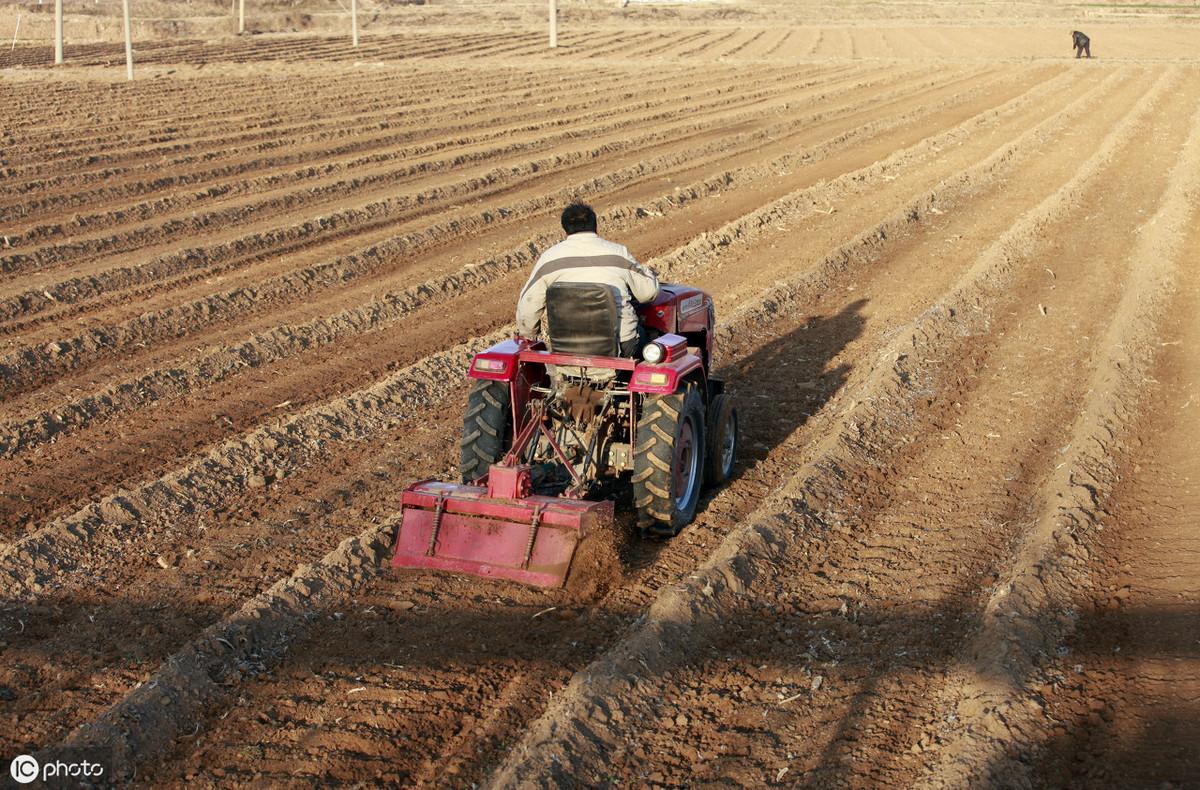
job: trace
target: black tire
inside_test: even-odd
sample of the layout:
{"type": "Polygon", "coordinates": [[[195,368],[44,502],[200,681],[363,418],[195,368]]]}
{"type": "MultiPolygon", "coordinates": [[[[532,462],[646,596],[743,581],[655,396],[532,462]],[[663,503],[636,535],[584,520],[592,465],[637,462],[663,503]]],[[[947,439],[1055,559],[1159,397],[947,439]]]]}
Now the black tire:
{"type": "Polygon", "coordinates": [[[722,485],[730,479],[735,465],[740,441],[738,412],[733,397],[727,393],[715,396],[709,406],[706,430],[707,448],[705,478],[707,486],[712,487],[722,485]]]}
{"type": "Polygon", "coordinates": [[[510,391],[508,382],[477,380],[473,381],[468,397],[462,437],[460,444],[460,472],[463,483],[469,483],[483,476],[492,464],[500,461],[509,449],[512,441],[512,423],[510,391]]]}
{"type": "Polygon", "coordinates": [[[645,399],[637,428],[637,445],[634,452],[633,494],[641,531],[668,537],[674,536],[694,519],[703,483],[704,469],[704,410],[702,398],[694,386],[688,386],[684,391],[668,395],[650,396],[645,399]]]}

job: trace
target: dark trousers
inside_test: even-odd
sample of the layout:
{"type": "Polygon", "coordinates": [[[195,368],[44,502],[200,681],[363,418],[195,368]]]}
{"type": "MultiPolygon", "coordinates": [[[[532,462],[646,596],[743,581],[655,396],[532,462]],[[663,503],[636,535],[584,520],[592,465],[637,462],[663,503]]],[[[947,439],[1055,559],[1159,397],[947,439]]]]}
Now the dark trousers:
{"type": "Polygon", "coordinates": [[[1076,59],[1080,58],[1081,54],[1086,54],[1086,57],[1090,59],[1091,58],[1090,51],[1090,42],[1086,43],[1083,43],[1076,46],[1076,59]]]}
{"type": "Polygon", "coordinates": [[[648,342],[648,334],[645,327],[638,323],[638,336],[626,341],[621,341],[619,351],[621,357],[630,358],[639,358],[642,347],[648,342]]]}

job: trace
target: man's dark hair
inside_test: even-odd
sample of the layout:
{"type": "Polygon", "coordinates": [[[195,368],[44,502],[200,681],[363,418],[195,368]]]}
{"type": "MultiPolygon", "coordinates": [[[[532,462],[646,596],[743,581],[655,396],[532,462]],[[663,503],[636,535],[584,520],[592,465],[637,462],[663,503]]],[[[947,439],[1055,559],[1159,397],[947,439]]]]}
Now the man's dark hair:
{"type": "Polygon", "coordinates": [[[561,216],[561,223],[564,230],[568,235],[581,232],[597,232],[597,218],[595,212],[590,206],[580,203],[573,203],[565,208],[561,216]]]}

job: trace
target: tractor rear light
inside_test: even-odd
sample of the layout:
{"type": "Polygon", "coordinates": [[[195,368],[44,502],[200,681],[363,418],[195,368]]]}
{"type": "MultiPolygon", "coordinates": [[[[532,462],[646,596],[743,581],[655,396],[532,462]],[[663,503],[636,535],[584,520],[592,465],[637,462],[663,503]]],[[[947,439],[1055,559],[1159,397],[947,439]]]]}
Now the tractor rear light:
{"type": "Polygon", "coordinates": [[[500,381],[505,381],[511,378],[515,365],[515,359],[510,357],[480,357],[474,359],[471,366],[471,376],[477,378],[500,381]]]}
{"type": "Polygon", "coordinates": [[[632,384],[635,391],[645,389],[652,391],[659,391],[663,389],[673,389],[675,378],[674,371],[650,370],[637,370],[633,377],[632,384]]]}
{"type": "Polygon", "coordinates": [[[474,362],[474,369],[480,371],[497,372],[501,372],[507,369],[507,361],[498,359],[476,358],[474,362]]]}

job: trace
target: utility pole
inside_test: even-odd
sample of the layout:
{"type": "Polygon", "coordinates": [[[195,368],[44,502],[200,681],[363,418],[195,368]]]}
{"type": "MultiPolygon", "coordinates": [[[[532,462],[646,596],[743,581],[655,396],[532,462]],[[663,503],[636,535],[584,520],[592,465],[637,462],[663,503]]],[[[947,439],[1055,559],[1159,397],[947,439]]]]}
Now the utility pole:
{"type": "Polygon", "coordinates": [[[238,15],[239,19],[238,24],[238,34],[241,35],[245,33],[245,0],[238,0],[238,15]]]}
{"type": "Polygon", "coordinates": [[[131,26],[130,0],[123,0],[123,13],[127,75],[129,81],[133,81],[133,56],[131,26]]]}
{"type": "Polygon", "coordinates": [[[549,48],[557,48],[557,0],[549,0],[549,48]]]}
{"type": "Polygon", "coordinates": [[[352,37],[353,47],[357,49],[359,46],[359,41],[357,17],[357,0],[351,0],[352,31],[352,37]]]}
{"type": "Polygon", "coordinates": [[[60,65],[64,63],[63,40],[63,0],[55,0],[55,64],[60,65]]]}

